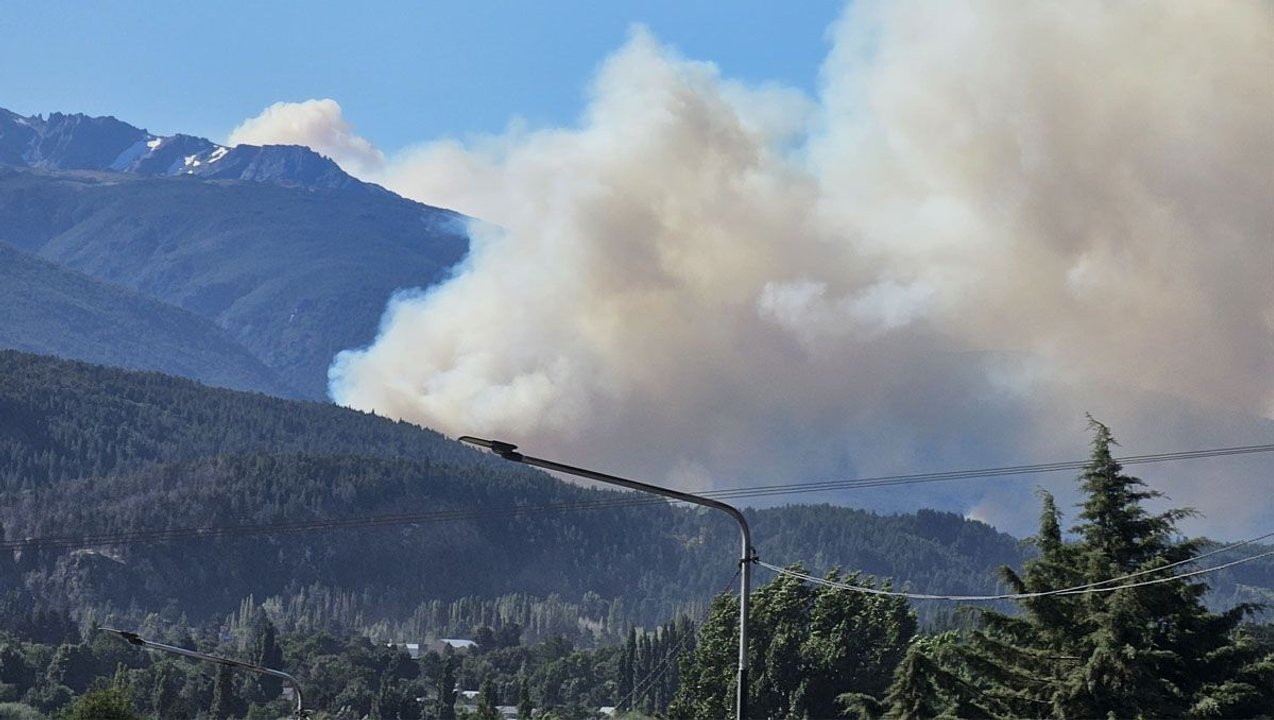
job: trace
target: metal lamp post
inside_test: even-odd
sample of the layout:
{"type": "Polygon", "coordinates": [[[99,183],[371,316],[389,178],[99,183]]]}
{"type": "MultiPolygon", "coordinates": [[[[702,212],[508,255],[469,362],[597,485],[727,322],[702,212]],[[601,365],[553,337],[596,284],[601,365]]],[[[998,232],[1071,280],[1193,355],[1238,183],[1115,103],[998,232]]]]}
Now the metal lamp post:
{"type": "Polygon", "coordinates": [[[294,690],[296,702],[295,717],[304,718],[301,688],[299,682],[294,676],[279,670],[174,646],[147,640],[135,633],[101,626],[100,630],[114,634],[133,645],[180,655],[249,671],[282,679],[290,684],[294,690]]]}
{"type": "Polygon", "coordinates": [[[630,489],[662,496],[675,500],[721,510],[729,515],[738,523],[741,532],[742,552],[740,561],[741,583],[739,614],[739,630],[738,675],[736,705],[736,720],[745,720],[748,688],[747,661],[748,634],[747,629],[752,566],[758,559],[751,541],[750,529],[745,518],[738,509],[728,504],[712,499],[539,458],[525,455],[517,451],[517,446],[506,442],[485,439],[469,436],[461,436],[460,441],[488,449],[503,459],[630,489]]]}

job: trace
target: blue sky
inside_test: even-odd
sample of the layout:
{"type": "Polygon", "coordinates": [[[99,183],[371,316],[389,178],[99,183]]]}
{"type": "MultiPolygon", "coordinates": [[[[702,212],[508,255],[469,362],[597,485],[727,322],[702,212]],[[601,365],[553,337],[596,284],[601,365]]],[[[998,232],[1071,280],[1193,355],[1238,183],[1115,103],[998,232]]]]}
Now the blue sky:
{"type": "Polygon", "coordinates": [[[826,30],[842,10],[843,2],[826,0],[780,3],[757,0],[724,3],[701,0],[618,1],[544,0],[537,2],[420,2],[320,3],[299,1],[175,3],[168,1],[85,3],[77,0],[7,3],[0,29],[0,106],[25,115],[61,111],[115,116],[159,134],[185,132],[223,141],[235,126],[275,102],[335,98],[359,133],[389,152],[419,141],[501,131],[516,116],[535,126],[570,124],[584,105],[588,83],[598,63],[623,43],[633,22],[647,25],[659,39],[690,58],[717,62],[726,76],[752,83],[777,82],[813,92],[828,44],[826,30]]]}

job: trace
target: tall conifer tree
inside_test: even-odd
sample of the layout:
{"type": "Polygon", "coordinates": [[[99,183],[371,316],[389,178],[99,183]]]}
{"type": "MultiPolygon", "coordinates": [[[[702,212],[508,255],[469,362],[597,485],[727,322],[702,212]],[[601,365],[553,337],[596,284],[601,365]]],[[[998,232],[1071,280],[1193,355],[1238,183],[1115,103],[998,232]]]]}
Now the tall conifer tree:
{"type": "Polygon", "coordinates": [[[438,680],[437,717],[441,720],[455,720],[456,716],[455,707],[456,693],[455,659],[449,648],[445,648],[438,680]]]}
{"type": "MultiPolygon", "coordinates": [[[[1155,571],[1196,557],[1200,543],[1180,537],[1175,523],[1193,513],[1188,508],[1152,513],[1143,504],[1162,495],[1126,473],[1112,455],[1113,438],[1108,427],[1092,420],[1092,458],[1079,478],[1084,497],[1070,543],[1063,539],[1059,512],[1051,496],[1045,493],[1039,533],[1033,540],[1040,552],[1019,574],[1005,568],[1004,577],[1018,594],[1079,587],[1087,591],[1022,599],[1023,615],[983,612],[984,627],[971,635],[959,652],[939,659],[945,673],[976,685],[995,716],[1111,717],[1252,716],[1274,707],[1273,663],[1236,629],[1251,607],[1241,606],[1220,614],[1209,612],[1202,602],[1207,583],[1184,578],[1155,582],[1182,570],[1155,571]],[[1107,581],[1138,573],[1127,580],[1107,581]]],[[[898,674],[890,697],[904,678],[898,674]]]]}
{"type": "Polygon", "coordinates": [[[235,694],[233,672],[229,666],[219,664],[216,669],[213,691],[212,707],[211,712],[212,716],[218,720],[224,720],[234,716],[238,700],[235,694]]]}

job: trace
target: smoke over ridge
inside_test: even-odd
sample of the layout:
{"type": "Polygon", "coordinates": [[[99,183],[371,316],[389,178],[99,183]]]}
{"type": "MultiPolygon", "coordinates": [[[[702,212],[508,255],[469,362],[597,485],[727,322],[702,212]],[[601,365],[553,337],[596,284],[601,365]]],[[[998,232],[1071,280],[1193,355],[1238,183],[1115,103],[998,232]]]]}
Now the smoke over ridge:
{"type": "Polygon", "coordinates": [[[229,145],[247,144],[251,145],[288,144],[308,146],[336,159],[346,172],[357,175],[373,173],[383,169],[385,162],[384,154],[364,138],[353,134],[351,125],[344,120],[341,106],[333,99],[313,99],[298,103],[278,102],[265,109],[261,114],[238,125],[231,133],[227,141],[229,145]]]}
{"type": "MultiPolygon", "coordinates": [[[[311,145],[403,195],[477,216],[470,257],[447,283],[393,298],[375,344],[339,355],[330,371],[335,401],[460,434],[485,434],[517,442],[529,452],[687,488],[787,482],[1083,457],[1085,410],[1111,424],[1129,454],[1270,441],[1274,401],[1274,4],[931,2],[854,2],[834,28],[817,99],[785,87],[750,87],[725,78],[713,64],[685,59],[641,28],[599,69],[586,110],[574,128],[515,128],[500,137],[429,143],[375,163],[338,114],[327,117],[336,134],[307,131],[311,145]]],[[[1226,535],[1274,521],[1266,496],[1270,462],[1251,462],[1142,470],[1151,483],[1209,515],[1200,528],[1226,535]]],[[[939,504],[1023,532],[1036,516],[1027,481],[900,489],[837,498],[888,509],[939,504]]]]}

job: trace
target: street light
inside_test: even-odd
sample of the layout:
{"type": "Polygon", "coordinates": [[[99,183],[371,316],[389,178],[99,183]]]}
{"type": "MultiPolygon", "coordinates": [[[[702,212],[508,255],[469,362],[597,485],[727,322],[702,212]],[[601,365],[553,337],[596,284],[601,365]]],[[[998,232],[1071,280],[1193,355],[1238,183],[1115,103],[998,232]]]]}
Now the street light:
{"type": "Polygon", "coordinates": [[[736,704],[736,720],[745,720],[747,697],[747,627],[752,566],[758,559],[751,541],[751,533],[745,517],[737,508],[716,500],[543,459],[525,455],[517,451],[516,445],[505,442],[462,435],[460,441],[488,449],[503,459],[665,497],[675,500],[721,510],[731,516],[740,526],[742,545],[742,554],[739,562],[741,573],[741,588],[739,612],[739,630],[738,673],[736,704]]]}
{"type": "Polygon", "coordinates": [[[301,689],[299,682],[294,676],[279,670],[174,646],[147,640],[132,632],[104,627],[99,630],[111,633],[136,646],[172,653],[249,671],[282,679],[290,684],[294,690],[296,702],[295,717],[304,718],[301,689]]]}

